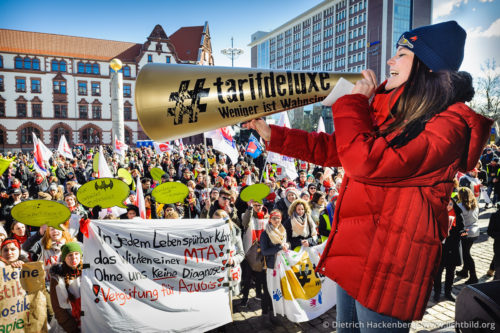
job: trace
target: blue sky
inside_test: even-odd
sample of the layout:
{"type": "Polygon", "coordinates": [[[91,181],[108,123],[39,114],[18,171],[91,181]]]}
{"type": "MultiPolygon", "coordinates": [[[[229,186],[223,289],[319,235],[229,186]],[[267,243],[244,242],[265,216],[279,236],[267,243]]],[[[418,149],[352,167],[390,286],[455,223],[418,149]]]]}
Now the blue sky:
{"type": "MultiPolygon", "coordinates": [[[[110,0],[64,1],[0,0],[0,28],[14,29],[143,43],[156,24],[161,24],[168,36],[183,26],[198,26],[208,22],[212,39],[212,47],[216,65],[221,66],[231,66],[230,59],[220,53],[223,48],[230,47],[230,38],[234,37],[234,46],[244,49],[245,53],[235,60],[235,66],[250,67],[250,50],[247,46],[250,41],[251,34],[259,30],[270,31],[321,2],[321,0],[220,0],[202,1],[196,0],[178,1],[164,0],[136,1],[128,0],[118,1],[110,0]]],[[[474,74],[479,72],[479,66],[485,59],[495,57],[500,64],[500,0],[434,0],[433,23],[456,19],[468,32],[469,36],[466,46],[465,60],[462,69],[467,70],[474,74]]]]}

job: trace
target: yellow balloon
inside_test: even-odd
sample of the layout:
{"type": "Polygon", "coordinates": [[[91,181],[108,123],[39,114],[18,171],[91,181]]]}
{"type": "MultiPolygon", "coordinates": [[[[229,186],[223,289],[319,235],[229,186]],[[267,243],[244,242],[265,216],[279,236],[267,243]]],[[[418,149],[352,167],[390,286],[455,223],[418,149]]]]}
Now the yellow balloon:
{"type": "Polygon", "coordinates": [[[121,61],[122,60],[120,60],[116,58],[112,60],[111,59],[110,66],[113,70],[117,72],[121,69],[123,65],[121,61]]]}

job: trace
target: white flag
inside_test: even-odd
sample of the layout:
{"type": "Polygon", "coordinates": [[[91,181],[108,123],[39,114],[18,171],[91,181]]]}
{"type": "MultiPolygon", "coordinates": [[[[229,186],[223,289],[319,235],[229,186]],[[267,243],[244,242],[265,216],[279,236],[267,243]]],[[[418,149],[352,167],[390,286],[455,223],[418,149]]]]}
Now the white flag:
{"type": "Polygon", "coordinates": [[[122,142],[115,137],[115,146],[114,151],[118,152],[119,154],[123,156],[125,155],[127,150],[129,146],[126,143],[122,142]]]}
{"type": "Polygon", "coordinates": [[[153,142],[153,145],[156,153],[160,155],[161,155],[166,152],[171,152],[172,149],[170,144],[169,142],[163,143],[153,142]]]}
{"type": "Polygon", "coordinates": [[[238,162],[238,158],[239,154],[236,148],[236,144],[232,136],[232,130],[229,125],[226,127],[217,129],[217,130],[206,132],[205,136],[212,139],[213,148],[225,154],[230,157],[232,164],[236,164],[238,162]]]}
{"type": "MultiPolygon", "coordinates": [[[[282,166],[285,172],[284,173],[292,179],[298,178],[298,174],[295,165],[295,161],[293,158],[273,152],[268,152],[267,163],[275,163],[282,166]]],[[[278,126],[282,126],[290,128],[290,123],[286,112],[282,112],[279,119],[278,126]]],[[[281,179],[286,175],[281,175],[281,179]]]]}
{"type": "Polygon", "coordinates": [[[320,116],[317,129],[317,133],[321,133],[323,132],[324,134],[325,130],[325,127],[324,122],[322,117],[320,116]]]}
{"type": "Polygon", "coordinates": [[[103,150],[101,145],[99,148],[98,171],[98,178],[113,178],[113,175],[106,161],[105,154],[104,156],[103,150]]]}
{"type": "Polygon", "coordinates": [[[48,157],[47,160],[46,160],[45,159],[43,151],[42,146],[46,148],[40,140],[36,137],[35,133],[32,132],[34,148],[34,167],[37,172],[41,174],[45,177],[47,176],[47,170],[45,166],[45,162],[46,161],[48,161],[48,157]]]}
{"type": "Polygon", "coordinates": [[[134,205],[138,207],[139,209],[140,216],[142,219],[146,219],[146,214],[145,201],[143,193],[142,185],[138,176],[136,179],[137,188],[136,191],[136,199],[134,203],[134,205]]]}
{"type": "Polygon", "coordinates": [[[70,159],[73,159],[72,151],[71,150],[64,135],[65,134],[63,134],[60,139],[57,151],[60,155],[70,159]]]}
{"type": "Polygon", "coordinates": [[[44,161],[48,162],[50,158],[51,158],[53,154],[51,150],[45,146],[43,142],[37,138],[35,133],[33,132],[32,131],[33,136],[33,140],[34,144],[38,145],[40,148],[41,155],[43,160],[44,161]]]}
{"type": "Polygon", "coordinates": [[[179,155],[182,157],[184,157],[184,148],[182,139],[177,139],[174,141],[175,143],[178,147],[179,151],[179,155]]]}

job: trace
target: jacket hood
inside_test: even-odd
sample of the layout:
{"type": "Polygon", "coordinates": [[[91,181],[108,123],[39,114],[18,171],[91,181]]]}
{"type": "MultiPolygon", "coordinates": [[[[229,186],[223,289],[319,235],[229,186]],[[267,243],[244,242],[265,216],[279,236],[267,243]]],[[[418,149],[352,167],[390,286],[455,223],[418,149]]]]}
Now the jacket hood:
{"type": "Polygon", "coordinates": [[[288,214],[290,217],[292,216],[294,211],[295,211],[295,207],[299,204],[303,204],[303,205],[305,209],[305,214],[311,214],[311,210],[309,205],[305,200],[299,199],[297,199],[293,201],[288,209],[288,214]]]}
{"type": "Polygon", "coordinates": [[[475,112],[463,103],[456,103],[448,108],[448,111],[456,113],[466,122],[469,128],[469,146],[467,152],[467,156],[464,157],[460,165],[461,171],[465,172],[474,169],[482,153],[484,147],[487,141],[490,136],[490,132],[493,121],[492,119],[485,117],[475,112]]]}

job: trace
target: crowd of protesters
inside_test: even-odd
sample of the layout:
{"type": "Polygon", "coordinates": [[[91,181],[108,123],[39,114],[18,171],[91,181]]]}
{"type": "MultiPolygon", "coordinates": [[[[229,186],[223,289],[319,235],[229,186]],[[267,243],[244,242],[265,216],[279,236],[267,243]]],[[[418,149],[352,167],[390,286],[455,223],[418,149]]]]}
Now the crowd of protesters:
{"type": "MultiPolygon", "coordinates": [[[[210,148],[206,151],[203,145],[187,145],[184,150],[158,154],[150,147],[130,149],[122,156],[114,152],[111,146],[104,147],[105,158],[114,176],[118,177],[118,168],[126,169],[134,179],[140,178],[140,184],[131,184],[126,210],[83,207],[77,202],[76,194],[80,186],[98,177],[93,161],[97,148],[76,148],[72,150],[74,158],[68,159],[55,152],[46,165],[47,173],[36,172],[32,152],[5,153],[1,158],[15,158],[0,179],[0,239],[1,249],[0,266],[20,267],[27,261],[42,261],[46,272],[47,289],[50,294],[49,316],[53,319],[50,326],[70,332],[78,331],[80,305],[79,278],[81,274],[83,238],[80,229],[70,229],[68,221],[63,231],[45,226],[38,228],[25,225],[13,219],[11,211],[14,206],[24,201],[34,199],[54,200],[65,204],[73,213],[81,216],[82,220],[103,218],[110,219],[131,219],[139,217],[139,208],[135,205],[137,192],[135,186],[141,186],[145,201],[147,219],[168,219],[224,218],[230,223],[233,246],[238,250],[231,263],[242,266],[242,285],[232,286],[233,294],[243,294],[236,311],[244,311],[248,304],[250,288],[255,288],[256,298],[261,300],[262,312],[274,324],[271,299],[267,290],[266,271],[255,271],[244,258],[253,242],[259,241],[269,270],[273,268],[275,254],[281,250],[295,250],[303,246],[313,246],[327,240],[333,220],[335,205],[344,172],[341,168],[328,169],[300,161],[296,162],[297,179],[278,173],[276,165],[266,163],[266,153],[255,159],[245,154],[245,145],[239,145],[239,161],[234,165],[225,155],[210,148]],[[163,182],[181,182],[190,189],[184,201],[173,204],[156,203],[152,190],[163,182]],[[253,201],[245,202],[240,197],[241,189],[259,182],[267,184],[271,192],[260,202],[253,201]],[[245,243],[243,236],[250,227],[259,231],[250,242],[245,243]],[[165,172],[158,181],[152,178],[152,168],[160,168],[165,172]],[[59,299],[56,290],[63,290],[68,297],[59,299]]],[[[465,283],[477,283],[478,279],[470,249],[479,235],[478,220],[480,186],[484,187],[493,207],[500,199],[500,150],[493,145],[486,147],[477,168],[466,174],[457,176],[455,190],[449,205],[450,224],[449,237],[444,240],[442,259],[434,284],[434,301],[440,301],[442,272],[446,269],[445,298],[454,300],[451,290],[456,267],[464,265],[455,275],[468,279],[465,283]]],[[[495,259],[499,258],[500,212],[495,212],[491,218],[488,234],[495,239],[494,251],[495,255],[487,274],[498,279],[499,269],[495,259]]]]}

